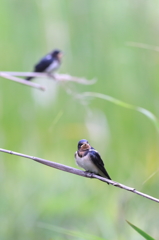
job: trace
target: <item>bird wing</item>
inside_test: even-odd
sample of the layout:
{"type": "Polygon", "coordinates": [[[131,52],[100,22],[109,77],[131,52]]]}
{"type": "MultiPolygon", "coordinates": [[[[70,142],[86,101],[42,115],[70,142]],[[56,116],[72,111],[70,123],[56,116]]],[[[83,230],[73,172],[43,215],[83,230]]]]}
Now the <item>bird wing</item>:
{"type": "Polygon", "coordinates": [[[37,72],[42,72],[46,70],[50,65],[53,61],[53,58],[49,55],[47,55],[47,56],[41,59],[39,63],[35,65],[35,67],[34,71],[37,72]]]}
{"type": "Polygon", "coordinates": [[[104,166],[104,164],[99,154],[96,150],[91,149],[89,152],[90,157],[92,161],[95,165],[96,166],[102,171],[100,172],[104,172],[103,173],[107,178],[111,180],[111,179],[104,166]]]}

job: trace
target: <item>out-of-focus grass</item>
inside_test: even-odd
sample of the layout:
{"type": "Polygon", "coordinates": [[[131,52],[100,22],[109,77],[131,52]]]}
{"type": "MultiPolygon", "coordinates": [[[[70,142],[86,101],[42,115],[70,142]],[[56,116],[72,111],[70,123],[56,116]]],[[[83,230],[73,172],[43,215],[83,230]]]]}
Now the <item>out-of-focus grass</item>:
{"type": "MultiPolygon", "coordinates": [[[[35,63],[46,53],[56,47],[62,49],[65,53],[62,66],[60,71],[80,77],[84,76],[89,79],[97,77],[98,81],[94,86],[68,85],[78,92],[92,91],[109,95],[122,101],[145,108],[152,112],[159,118],[159,109],[158,105],[159,97],[159,79],[158,63],[159,56],[157,52],[125,46],[127,41],[141,42],[153,45],[158,45],[158,3],[139,1],[81,1],[77,0],[71,1],[8,1],[1,2],[0,15],[0,51],[1,55],[0,70],[14,71],[30,71],[35,63]]],[[[63,88],[50,80],[40,79],[35,80],[44,84],[49,89],[44,93],[0,78],[0,147],[9,149],[59,162],[68,165],[75,166],[73,155],[76,149],[77,141],[86,137],[90,142],[101,154],[107,169],[112,179],[159,198],[158,187],[158,173],[143,185],[144,180],[158,168],[158,137],[154,125],[141,113],[125,109],[102,100],[96,99],[90,102],[89,109],[76,100],[66,93],[63,88]]],[[[63,239],[63,235],[43,229],[37,227],[38,222],[55,225],[72,231],[83,232],[108,239],[136,239],[136,234],[132,232],[125,222],[126,218],[156,238],[159,238],[158,231],[159,212],[157,204],[130,193],[104,184],[95,180],[83,179],[77,176],[51,169],[30,161],[0,153],[0,235],[2,239],[63,239]]]]}

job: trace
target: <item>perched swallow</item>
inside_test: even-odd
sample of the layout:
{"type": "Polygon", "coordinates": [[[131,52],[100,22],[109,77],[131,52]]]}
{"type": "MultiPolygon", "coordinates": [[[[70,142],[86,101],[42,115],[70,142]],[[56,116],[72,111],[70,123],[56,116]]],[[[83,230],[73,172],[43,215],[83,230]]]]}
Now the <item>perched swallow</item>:
{"type": "MultiPolygon", "coordinates": [[[[43,72],[50,73],[54,71],[59,68],[60,64],[61,64],[62,52],[59,50],[55,50],[53,51],[49,54],[48,54],[37,63],[34,68],[34,72],[39,72],[39,73],[43,72]]],[[[35,77],[27,77],[26,80],[30,80],[35,77]]]]}
{"type": "Polygon", "coordinates": [[[83,168],[87,171],[93,173],[94,173],[101,176],[111,180],[111,179],[106,170],[104,166],[104,164],[99,153],[92,147],[90,145],[87,140],[83,139],[78,142],[78,147],[77,145],[78,150],[76,151],[75,156],[76,162],[79,167],[83,168]]]}

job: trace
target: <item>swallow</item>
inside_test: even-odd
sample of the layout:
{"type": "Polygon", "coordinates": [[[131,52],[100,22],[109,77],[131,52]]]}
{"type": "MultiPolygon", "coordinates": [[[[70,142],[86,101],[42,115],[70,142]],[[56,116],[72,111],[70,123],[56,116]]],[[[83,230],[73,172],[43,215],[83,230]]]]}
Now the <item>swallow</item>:
{"type": "Polygon", "coordinates": [[[111,179],[104,166],[103,160],[102,160],[100,155],[89,143],[86,139],[83,139],[78,142],[77,150],[78,149],[75,153],[75,159],[78,166],[85,169],[86,171],[97,174],[98,175],[111,180],[111,179]]]}
{"type": "MultiPolygon", "coordinates": [[[[34,68],[34,72],[40,73],[43,72],[49,73],[49,74],[59,68],[60,64],[61,64],[61,60],[62,56],[63,55],[61,51],[56,49],[57,50],[54,50],[50,53],[48,54],[44,57],[36,64],[34,68]]],[[[35,77],[27,77],[26,80],[30,80],[34,78],[35,77]]]]}

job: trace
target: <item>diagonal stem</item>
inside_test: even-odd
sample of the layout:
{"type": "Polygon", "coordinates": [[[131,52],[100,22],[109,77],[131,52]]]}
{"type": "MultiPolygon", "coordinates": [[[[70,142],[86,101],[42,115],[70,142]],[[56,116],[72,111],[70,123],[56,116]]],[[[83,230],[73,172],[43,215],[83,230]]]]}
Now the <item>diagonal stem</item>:
{"type": "Polygon", "coordinates": [[[151,196],[138,191],[135,189],[119,183],[102,177],[94,174],[92,173],[86,172],[61,164],[46,160],[41,158],[30,156],[25,154],[19,153],[12,151],[0,148],[0,152],[2,152],[15,155],[18,156],[30,159],[40,163],[48,166],[54,168],[67,172],[84,177],[89,178],[95,178],[99,180],[110,184],[116,187],[121,188],[128,191],[132,192],[146,198],[156,202],[159,203],[159,199],[155,198],[151,196]]]}

